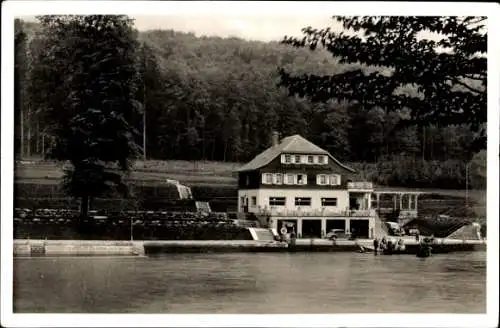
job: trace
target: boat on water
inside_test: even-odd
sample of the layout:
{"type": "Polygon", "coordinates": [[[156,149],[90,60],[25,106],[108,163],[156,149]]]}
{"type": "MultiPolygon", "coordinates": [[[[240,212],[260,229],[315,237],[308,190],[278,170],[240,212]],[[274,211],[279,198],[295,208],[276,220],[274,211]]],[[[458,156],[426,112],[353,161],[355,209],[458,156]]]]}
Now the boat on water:
{"type": "Polygon", "coordinates": [[[432,252],[432,248],[430,245],[422,244],[421,244],[417,251],[416,256],[422,258],[430,257],[432,252]]]}
{"type": "MultiPolygon", "coordinates": [[[[379,254],[384,255],[410,254],[406,248],[404,242],[401,238],[396,242],[389,240],[385,240],[385,237],[382,242],[374,241],[373,247],[362,247],[362,252],[370,251],[377,255],[379,254]]],[[[417,249],[416,256],[422,258],[431,256],[432,252],[432,248],[431,245],[433,241],[433,238],[425,238],[421,243],[417,249]]]]}

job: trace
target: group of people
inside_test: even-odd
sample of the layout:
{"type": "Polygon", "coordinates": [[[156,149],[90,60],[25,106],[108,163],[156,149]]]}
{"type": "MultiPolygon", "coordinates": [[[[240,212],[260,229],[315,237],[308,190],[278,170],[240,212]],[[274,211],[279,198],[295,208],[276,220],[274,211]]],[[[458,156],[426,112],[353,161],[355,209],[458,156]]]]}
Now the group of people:
{"type": "Polygon", "coordinates": [[[384,253],[384,254],[403,251],[407,248],[406,247],[404,243],[404,240],[400,238],[395,243],[392,239],[387,239],[384,235],[383,239],[375,238],[373,242],[374,250],[375,254],[384,253]]]}

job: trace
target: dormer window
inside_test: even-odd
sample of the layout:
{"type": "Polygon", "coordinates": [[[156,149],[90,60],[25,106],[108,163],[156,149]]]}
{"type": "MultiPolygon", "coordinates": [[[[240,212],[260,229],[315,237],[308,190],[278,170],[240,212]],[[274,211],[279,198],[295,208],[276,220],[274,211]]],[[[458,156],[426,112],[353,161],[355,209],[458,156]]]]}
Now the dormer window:
{"type": "Polygon", "coordinates": [[[291,155],[287,154],[285,156],[285,163],[291,163],[291,155]]]}
{"type": "Polygon", "coordinates": [[[301,163],[301,156],[299,155],[295,155],[295,163],[301,163]]]}
{"type": "Polygon", "coordinates": [[[336,174],[330,176],[330,185],[338,185],[342,184],[340,182],[340,175],[336,174]]]}
{"type": "Polygon", "coordinates": [[[297,184],[302,185],[308,184],[307,183],[307,176],[303,174],[298,174],[297,177],[297,184]]]}
{"type": "Polygon", "coordinates": [[[324,156],[318,156],[318,162],[319,164],[323,164],[324,162],[324,156]]]}
{"type": "Polygon", "coordinates": [[[273,182],[273,174],[269,173],[265,173],[264,176],[264,182],[267,184],[272,184],[273,182]]]}
{"type": "Polygon", "coordinates": [[[314,156],[310,155],[308,157],[307,155],[307,160],[308,164],[314,164],[314,156]]]}
{"type": "Polygon", "coordinates": [[[283,182],[283,175],[280,173],[278,173],[274,175],[274,180],[275,184],[281,185],[283,182]]]}
{"type": "Polygon", "coordinates": [[[321,185],[327,185],[328,183],[328,176],[324,174],[320,174],[322,175],[319,175],[319,179],[318,184],[321,185]]]}

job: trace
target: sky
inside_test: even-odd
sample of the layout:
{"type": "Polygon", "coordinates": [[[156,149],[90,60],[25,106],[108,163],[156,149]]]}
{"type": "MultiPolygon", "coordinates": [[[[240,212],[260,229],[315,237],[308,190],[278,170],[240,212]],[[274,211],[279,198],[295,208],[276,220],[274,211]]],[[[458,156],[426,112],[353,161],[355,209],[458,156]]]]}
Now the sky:
{"type": "MultiPolygon", "coordinates": [[[[246,15],[186,15],[167,15],[157,16],[145,15],[131,16],[135,21],[135,25],[138,30],[142,31],[154,29],[161,29],[174,30],[184,32],[192,32],[198,36],[203,36],[238,37],[243,39],[265,41],[281,40],[285,35],[292,36],[301,36],[301,29],[305,27],[310,26],[317,28],[331,27],[336,29],[340,29],[340,25],[327,14],[319,13],[315,15],[279,15],[275,16],[250,14],[246,15]]],[[[34,16],[23,16],[22,19],[31,21],[35,20],[34,16]]]]}
{"type": "MultiPolygon", "coordinates": [[[[198,36],[240,37],[244,39],[265,41],[280,40],[285,36],[302,36],[301,29],[308,26],[316,28],[330,27],[335,31],[341,31],[341,25],[332,19],[333,15],[345,16],[374,15],[456,15],[460,16],[464,13],[474,16],[485,11],[478,6],[454,4],[423,4],[399,2],[390,3],[364,2],[293,1],[289,2],[269,1],[158,1],[99,1],[99,6],[88,5],[97,2],[75,1],[57,1],[39,2],[35,1],[21,7],[24,15],[17,16],[31,21],[35,14],[127,14],[135,19],[135,25],[141,31],[153,29],[170,29],[183,32],[192,32],[198,36]]],[[[13,7],[21,2],[7,1],[13,7]]],[[[22,11],[19,4],[17,11],[22,11]]]]}
{"type": "Polygon", "coordinates": [[[217,17],[195,16],[135,16],[135,25],[139,30],[158,29],[171,29],[186,32],[192,32],[199,36],[206,35],[210,36],[215,35],[223,37],[233,36],[247,39],[264,41],[281,40],[285,35],[296,36],[300,36],[302,27],[311,26],[317,28],[321,28],[329,26],[338,25],[328,14],[319,14],[315,17],[311,16],[304,17],[300,16],[277,16],[273,17],[265,16],[255,16],[251,15],[243,16],[234,16],[230,17],[224,16],[217,17]]]}

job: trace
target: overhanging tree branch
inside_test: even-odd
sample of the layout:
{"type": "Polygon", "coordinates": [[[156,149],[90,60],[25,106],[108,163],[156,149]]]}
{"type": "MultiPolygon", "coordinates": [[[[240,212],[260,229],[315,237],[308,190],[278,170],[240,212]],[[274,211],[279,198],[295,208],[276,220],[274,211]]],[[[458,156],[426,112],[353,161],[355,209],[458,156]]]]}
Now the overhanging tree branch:
{"type": "Polygon", "coordinates": [[[432,122],[445,126],[451,124],[468,124],[475,129],[480,129],[486,120],[486,92],[469,85],[459,78],[463,76],[470,76],[486,85],[486,58],[478,55],[487,53],[487,35],[481,23],[485,18],[429,17],[378,17],[336,17],[337,21],[341,22],[345,30],[355,31],[351,34],[332,32],[331,28],[317,29],[310,27],[302,29],[304,37],[300,38],[285,37],[282,43],[298,47],[307,47],[314,51],[320,46],[344,64],[362,64],[363,70],[350,70],[347,65],[347,72],[330,76],[301,75],[296,77],[292,72],[280,71],[280,85],[286,87],[291,95],[297,95],[317,101],[325,101],[335,99],[360,102],[366,110],[378,105],[390,111],[399,111],[405,106],[411,110],[412,120],[420,124],[432,122]],[[441,34],[441,41],[417,38],[418,33],[428,31],[441,34]],[[398,89],[410,87],[412,95],[403,95],[397,94],[398,89]],[[446,52],[440,51],[437,46],[448,48],[446,52]],[[454,86],[465,89],[456,90],[454,86]]]}

